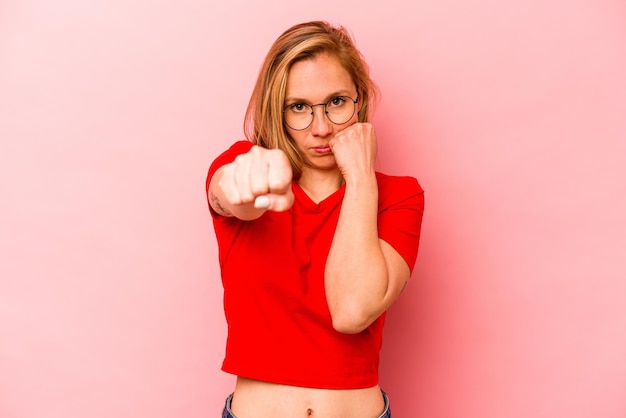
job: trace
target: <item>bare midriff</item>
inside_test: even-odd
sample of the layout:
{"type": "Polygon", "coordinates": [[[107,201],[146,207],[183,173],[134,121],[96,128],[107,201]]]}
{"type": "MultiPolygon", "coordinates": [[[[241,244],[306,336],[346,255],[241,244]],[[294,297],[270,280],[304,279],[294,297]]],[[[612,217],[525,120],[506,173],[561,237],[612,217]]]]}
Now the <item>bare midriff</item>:
{"type": "Polygon", "coordinates": [[[238,376],[231,408],[233,413],[238,418],[377,418],[384,412],[384,400],[379,386],[361,389],[333,390],[288,386],[239,377],[238,376]]]}

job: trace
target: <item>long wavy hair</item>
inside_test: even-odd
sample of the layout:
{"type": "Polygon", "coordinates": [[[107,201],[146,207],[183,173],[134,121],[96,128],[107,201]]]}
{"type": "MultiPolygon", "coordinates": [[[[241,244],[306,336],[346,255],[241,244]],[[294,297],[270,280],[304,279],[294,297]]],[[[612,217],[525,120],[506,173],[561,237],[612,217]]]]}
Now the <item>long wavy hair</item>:
{"type": "Polygon", "coordinates": [[[304,163],[304,159],[285,128],[283,112],[288,74],[294,63],[311,58],[323,53],[330,54],[337,57],[342,66],[350,75],[356,86],[359,95],[360,109],[358,113],[358,122],[365,122],[369,120],[378,96],[378,88],[369,76],[369,68],[353,39],[344,27],[337,27],[321,20],[295,25],[286,31],[274,42],[265,59],[249,102],[244,122],[244,129],[247,139],[257,145],[270,149],[278,148],[285,152],[291,163],[295,179],[300,177],[304,163]]]}

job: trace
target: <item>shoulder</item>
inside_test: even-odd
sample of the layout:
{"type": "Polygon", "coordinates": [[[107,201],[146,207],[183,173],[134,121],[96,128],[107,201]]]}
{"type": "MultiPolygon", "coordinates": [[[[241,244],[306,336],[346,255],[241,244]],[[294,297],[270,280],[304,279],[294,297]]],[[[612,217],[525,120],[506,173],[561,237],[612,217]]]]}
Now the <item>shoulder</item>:
{"type": "Polygon", "coordinates": [[[381,204],[387,203],[391,204],[408,199],[423,201],[423,197],[424,191],[416,178],[409,176],[394,176],[385,174],[380,172],[376,172],[379,191],[379,200],[381,204]]]}

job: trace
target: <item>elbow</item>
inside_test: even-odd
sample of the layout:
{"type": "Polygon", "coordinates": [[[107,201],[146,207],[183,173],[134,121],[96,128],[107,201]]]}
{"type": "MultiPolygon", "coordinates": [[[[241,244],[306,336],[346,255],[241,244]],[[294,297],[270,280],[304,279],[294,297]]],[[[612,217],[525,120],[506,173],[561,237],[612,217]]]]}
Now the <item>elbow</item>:
{"type": "Polygon", "coordinates": [[[356,334],[366,329],[373,321],[364,313],[356,311],[354,312],[341,312],[331,313],[332,323],[333,328],[338,332],[345,334],[356,334]]]}

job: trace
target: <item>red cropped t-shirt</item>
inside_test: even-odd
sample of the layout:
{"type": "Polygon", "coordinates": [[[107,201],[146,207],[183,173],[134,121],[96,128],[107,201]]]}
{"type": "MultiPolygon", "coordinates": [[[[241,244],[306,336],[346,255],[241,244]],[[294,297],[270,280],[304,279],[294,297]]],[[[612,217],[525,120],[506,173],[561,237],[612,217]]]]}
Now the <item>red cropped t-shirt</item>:
{"type": "MultiPolygon", "coordinates": [[[[225,358],[222,369],[226,372],[249,378],[281,384],[316,388],[343,389],[372,387],[378,383],[379,354],[385,317],[384,313],[366,329],[356,334],[344,334],[334,330],[324,291],[324,268],[340,212],[345,186],[318,204],[312,201],[295,182],[291,185],[296,199],[291,209],[285,212],[267,212],[254,221],[243,221],[233,217],[223,217],[211,210],[219,251],[219,260],[224,291],[224,307],[228,328],[225,358]]],[[[376,173],[379,191],[378,225],[379,237],[391,245],[404,259],[412,271],[417,255],[424,201],[423,190],[413,177],[397,177],[376,173]]],[[[237,155],[247,152],[253,145],[247,141],[239,141],[214,161],[209,170],[206,183],[207,193],[210,179],[218,168],[233,161],[237,155]]]]}

